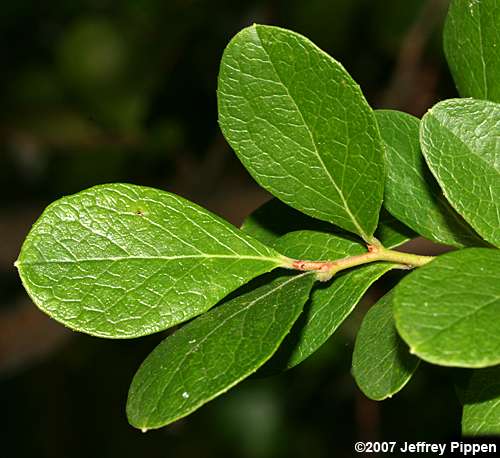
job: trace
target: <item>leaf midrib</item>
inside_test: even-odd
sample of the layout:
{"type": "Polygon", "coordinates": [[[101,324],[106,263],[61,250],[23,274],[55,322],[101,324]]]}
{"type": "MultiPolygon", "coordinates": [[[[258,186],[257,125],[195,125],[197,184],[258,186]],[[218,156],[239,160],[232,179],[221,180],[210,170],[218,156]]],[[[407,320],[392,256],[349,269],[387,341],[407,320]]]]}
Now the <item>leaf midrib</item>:
{"type": "Polygon", "coordinates": [[[200,254],[194,255],[170,256],[125,256],[101,258],[89,258],[70,260],[55,260],[33,261],[17,261],[15,265],[18,266],[43,265],[48,264],[75,264],[89,262],[114,262],[134,260],[141,260],[145,261],[158,260],[198,259],[197,258],[205,259],[207,258],[222,259],[237,259],[248,260],[271,261],[280,265],[284,264],[285,257],[279,258],[260,256],[222,255],[200,254]]]}
{"type": "MultiPolygon", "coordinates": [[[[413,348],[415,350],[428,346],[429,342],[440,337],[443,333],[448,331],[458,325],[472,317],[475,318],[477,314],[494,305],[498,306],[500,297],[496,296],[492,300],[486,303],[481,305],[470,312],[466,314],[461,316],[439,329],[432,335],[422,340],[414,345],[413,348]]],[[[469,366],[472,367],[477,367],[475,366],[469,366]]]]}
{"type": "Polygon", "coordinates": [[[482,22],[481,3],[478,6],[478,15],[479,37],[479,52],[481,60],[482,68],[482,76],[484,89],[484,93],[485,99],[489,99],[488,95],[489,91],[487,80],[487,65],[484,56],[483,37],[482,26],[482,22]]]}
{"type": "MultiPolygon", "coordinates": [[[[441,128],[445,131],[466,149],[470,152],[472,157],[475,157],[480,160],[481,163],[486,164],[488,168],[492,168],[497,174],[500,178],[500,171],[497,167],[475,151],[478,151],[467,143],[457,134],[446,125],[442,121],[439,117],[435,115],[431,108],[430,113],[435,121],[439,124],[440,128],[441,128]]],[[[433,156],[434,158],[438,158],[434,153],[433,156]]]]}

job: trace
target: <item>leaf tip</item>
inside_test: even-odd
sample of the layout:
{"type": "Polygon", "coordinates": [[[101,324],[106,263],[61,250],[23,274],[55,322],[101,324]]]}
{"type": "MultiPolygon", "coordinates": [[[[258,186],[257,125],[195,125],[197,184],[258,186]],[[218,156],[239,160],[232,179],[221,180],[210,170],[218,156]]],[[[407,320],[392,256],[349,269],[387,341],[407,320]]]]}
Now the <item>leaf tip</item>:
{"type": "Polygon", "coordinates": [[[141,427],[140,430],[142,433],[146,433],[148,430],[149,429],[145,427],[141,427]]]}

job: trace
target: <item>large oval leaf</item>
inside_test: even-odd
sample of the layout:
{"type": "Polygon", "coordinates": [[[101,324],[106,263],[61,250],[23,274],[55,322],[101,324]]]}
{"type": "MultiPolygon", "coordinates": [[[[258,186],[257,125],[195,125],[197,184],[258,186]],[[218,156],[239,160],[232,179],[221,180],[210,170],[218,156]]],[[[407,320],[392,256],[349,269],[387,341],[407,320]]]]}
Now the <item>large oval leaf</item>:
{"type": "Polygon", "coordinates": [[[495,249],[479,248],[470,248],[442,255],[404,278],[395,288],[393,302],[396,325],[400,334],[410,347],[412,353],[429,362],[446,366],[475,367],[484,367],[500,364],[500,251],[495,249]]]}
{"type": "Polygon", "coordinates": [[[419,363],[419,359],[409,353],[408,348],[397,333],[394,322],[392,307],[392,292],[389,292],[371,307],[364,318],[356,338],[352,363],[352,373],[359,387],[367,397],[376,400],[386,399],[401,390],[411,378],[419,363]]]}
{"type": "Polygon", "coordinates": [[[382,144],[374,116],[358,86],[341,65],[303,36],[277,27],[254,25],[237,34],[225,50],[221,64],[218,92],[220,126],[226,138],[242,162],[258,183],[287,204],[313,217],[331,222],[370,241],[377,225],[378,215],[382,201],[385,172],[382,144]]]}
{"type": "Polygon", "coordinates": [[[188,324],[164,340],[146,359],[135,376],[130,388],[127,406],[127,414],[131,424],[144,430],[163,426],[187,415],[247,377],[272,356],[299,315],[308,297],[314,278],[310,273],[296,276],[280,277],[265,285],[225,303],[188,324]]]}
{"type": "Polygon", "coordinates": [[[248,236],[220,218],[192,203],[173,194],[149,188],[122,184],[98,186],[62,199],[49,206],[33,227],[24,244],[17,264],[23,283],[35,303],[50,316],[73,329],[102,337],[118,338],[133,337],[154,333],[184,321],[207,310],[232,291],[249,280],[282,264],[284,257],[248,236]]]}
{"type": "Polygon", "coordinates": [[[441,186],[448,201],[483,238],[496,246],[500,247],[500,104],[470,99],[451,99],[437,104],[422,118],[420,135],[422,150],[429,166],[441,186]]]}
{"type": "Polygon", "coordinates": [[[472,97],[500,102],[500,0],[453,0],[449,9],[444,30],[444,51],[454,79],[458,89],[462,97],[472,97]]]}
{"type": "Polygon", "coordinates": [[[409,114],[392,110],[377,110],[375,114],[379,125],[382,138],[386,147],[386,154],[388,166],[384,205],[390,213],[426,238],[441,243],[459,247],[481,245],[485,243],[454,209],[450,205],[444,196],[442,191],[429,170],[420,149],[419,138],[419,130],[420,120],[409,114]]]}

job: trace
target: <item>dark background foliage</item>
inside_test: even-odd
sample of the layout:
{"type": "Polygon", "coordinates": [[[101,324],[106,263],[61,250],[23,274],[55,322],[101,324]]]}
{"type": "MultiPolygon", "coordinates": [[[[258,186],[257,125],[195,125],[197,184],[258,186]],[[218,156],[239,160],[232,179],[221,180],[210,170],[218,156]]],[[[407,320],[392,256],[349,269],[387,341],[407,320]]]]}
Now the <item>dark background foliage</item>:
{"type": "Polygon", "coordinates": [[[441,31],[447,0],[308,0],[254,1],[194,0],[84,0],[41,2],[31,0],[3,1],[0,19],[0,53],[3,63],[0,75],[0,174],[2,190],[0,221],[0,283],[2,290],[0,312],[0,457],[101,457],[303,457],[351,456],[354,440],[441,439],[457,435],[460,414],[447,371],[424,364],[404,392],[381,404],[369,401],[357,390],[349,371],[354,336],[366,307],[385,289],[380,283],[331,341],[311,359],[290,372],[271,379],[251,379],[193,415],[165,429],[143,434],[127,425],[124,409],[128,385],[138,365],[162,337],[158,335],[132,341],[108,341],[70,332],[41,314],[25,295],[13,265],[25,234],[45,206],[59,197],[99,183],[119,181],[153,186],[182,194],[236,223],[269,197],[252,182],[223,139],[217,126],[216,91],[218,64],[225,45],[239,29],[254,22],[278,25],[303,33],[345,65],[374,107],[397,108],[419,115],[438,100],[456,95],[441,49],[441,31]]]}

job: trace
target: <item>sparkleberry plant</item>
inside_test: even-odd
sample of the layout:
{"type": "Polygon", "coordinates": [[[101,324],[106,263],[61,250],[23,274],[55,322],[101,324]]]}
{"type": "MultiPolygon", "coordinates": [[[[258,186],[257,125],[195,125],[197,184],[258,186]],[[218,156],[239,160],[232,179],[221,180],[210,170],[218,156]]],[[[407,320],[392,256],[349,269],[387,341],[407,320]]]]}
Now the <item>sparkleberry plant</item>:
{"type": "Polygon", "coordinates": [[[500,434],[500,151],[500,0],[453,0],[444,29],[444,50],[461,98],[442,101],[430,109],[421,120],[402,112],[372,109],[344,67],[300,34],[272,26],[252,25],[233,37],[222,57],[218,89],[219,120],[223,134],[253,178],[276,197],[249,216],[240,229],[183,198],[164,191],[128,184],[100,185],[51,203],[30,231],[16,263],[23,283],[36,305],[54,319],[75,330],[106,338],[131,338],[155,333],[189,321],[169,336],[147,357],[132,381],[126,410],[131,424],[143,430],[161,427],[186,416],[261,368],[262,375],[290,368],[308,358],[333,334],[376,280],[394,268],[409,272],[366,315],[356,339],[351,372],[363,393],[379,401],[400,391],[423,360],[437,365],[470,368],[468,380],[457,389],[463,405],[463,434],[500,434]],[[419,235],[455,249],[437,258],[402,252],[394,248],[419,235]],[[257,276],[260,280],[241,288],[257,276]]]}

